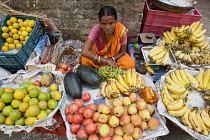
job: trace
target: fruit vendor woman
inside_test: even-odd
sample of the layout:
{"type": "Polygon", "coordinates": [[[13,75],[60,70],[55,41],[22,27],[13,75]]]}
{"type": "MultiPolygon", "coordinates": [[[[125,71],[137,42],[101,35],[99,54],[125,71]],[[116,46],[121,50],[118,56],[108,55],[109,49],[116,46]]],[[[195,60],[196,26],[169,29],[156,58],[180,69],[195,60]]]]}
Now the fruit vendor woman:
{"type": "Polygon", "coordinates": [[[96,68],[100,68],[102,66],[107,65],[115,67],[120,67],[124,69],[134,68],[135,66],[135,60],[130,57],[126,52],[127,46],[127,32],[128,30],[124,25],[117,21],[117,13],[115,9],[113,7],[109,6],[105,6],[100,9],[100,10],[98,14],[98,19],[99,17],[100,24],[96,24],[91,30],[87,39],[84,44],[82,52],[81,63],[81,64],[96,68]]]}

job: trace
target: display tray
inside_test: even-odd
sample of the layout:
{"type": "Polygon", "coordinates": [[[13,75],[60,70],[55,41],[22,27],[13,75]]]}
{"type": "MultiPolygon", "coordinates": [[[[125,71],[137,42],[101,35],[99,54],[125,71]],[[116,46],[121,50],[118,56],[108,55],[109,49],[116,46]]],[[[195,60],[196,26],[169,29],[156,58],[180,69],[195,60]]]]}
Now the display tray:
{"type": "MultiPolygon", "coordinates": [[[[154,61],[153,63],[148,54],[149,52],[153,47],[143,47],[141,48],[142,52],[142,53],[146,63],[150,65],[162,65],[160,64],[156,64],[154,61]]],[[[169,59],[167,63],[167,65],[174,64],[178,63],[177,62],[176,59],[171,50],[170,48],[169,50],[169,59]]]]}

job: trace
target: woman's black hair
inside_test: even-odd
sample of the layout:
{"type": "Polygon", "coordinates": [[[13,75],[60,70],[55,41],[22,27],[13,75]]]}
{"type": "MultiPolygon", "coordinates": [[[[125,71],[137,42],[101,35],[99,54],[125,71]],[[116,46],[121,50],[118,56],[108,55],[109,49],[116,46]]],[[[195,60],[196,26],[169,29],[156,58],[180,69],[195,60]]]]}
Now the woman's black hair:
{"type": "Polygon", "coordinates": [[[111,6],[106,6],[102,7],[99,11],[98,16],[99,20],[100,20],[102,16],[114,16],[116,21],[117,19],[117,13],[115,9],[116,8],[114,8],[111,6]]]}

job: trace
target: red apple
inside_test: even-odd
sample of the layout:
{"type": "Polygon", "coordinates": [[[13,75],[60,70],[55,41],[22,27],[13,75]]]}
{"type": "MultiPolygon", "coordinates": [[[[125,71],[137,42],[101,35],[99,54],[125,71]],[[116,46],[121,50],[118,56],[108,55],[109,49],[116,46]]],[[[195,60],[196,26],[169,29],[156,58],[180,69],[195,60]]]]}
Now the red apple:
{"type": "Polygon", "coordinates": [[[80,129],[80,124],[78,124],[72,123],[70,127],[71,132],[73,133],[77,133],[80,129]]]}
{"type": "Polygon", "coordinates": [[[93,115],[94,111],[93,110],[89,108],[86,108],[84,109],[82,115],[83,113],[84,118],[91,118],[93,115]]]}
{"type": "Polygon", "coordinates": [[[82,122],[84,119],[82,114],[76,113],[78,114],[74,114],[73,117],[73,123],[82,123],[82,122]]]}

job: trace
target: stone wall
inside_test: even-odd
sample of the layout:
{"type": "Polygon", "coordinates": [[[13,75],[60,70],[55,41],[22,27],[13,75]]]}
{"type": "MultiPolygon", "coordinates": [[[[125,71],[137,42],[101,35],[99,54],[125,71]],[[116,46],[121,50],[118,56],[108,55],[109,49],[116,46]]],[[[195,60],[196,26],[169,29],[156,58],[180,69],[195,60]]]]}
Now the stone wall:
{"type": "Polygon", "coordinates": [[[128,36],[128,42],[133,43],[138,41],[138,36],[140,29],[142,14],[144,4],[144,0],[25,0],[27,1],[19,0],[10,0],[10,6],[14,9],[19,11],[28,13],[32,13],[36,12],[46,14],[48,18],[52,19],[56,24],[57,27],[62,33],[66,39],[72,39],[84,41],[87,37],[92,27],[97,23],[98,23],[98,19],[97,15],[99,10],[102,6],[109,5],[115,7],[118,13],[118,20],[122,23],[129,29],[128,36]]]}

